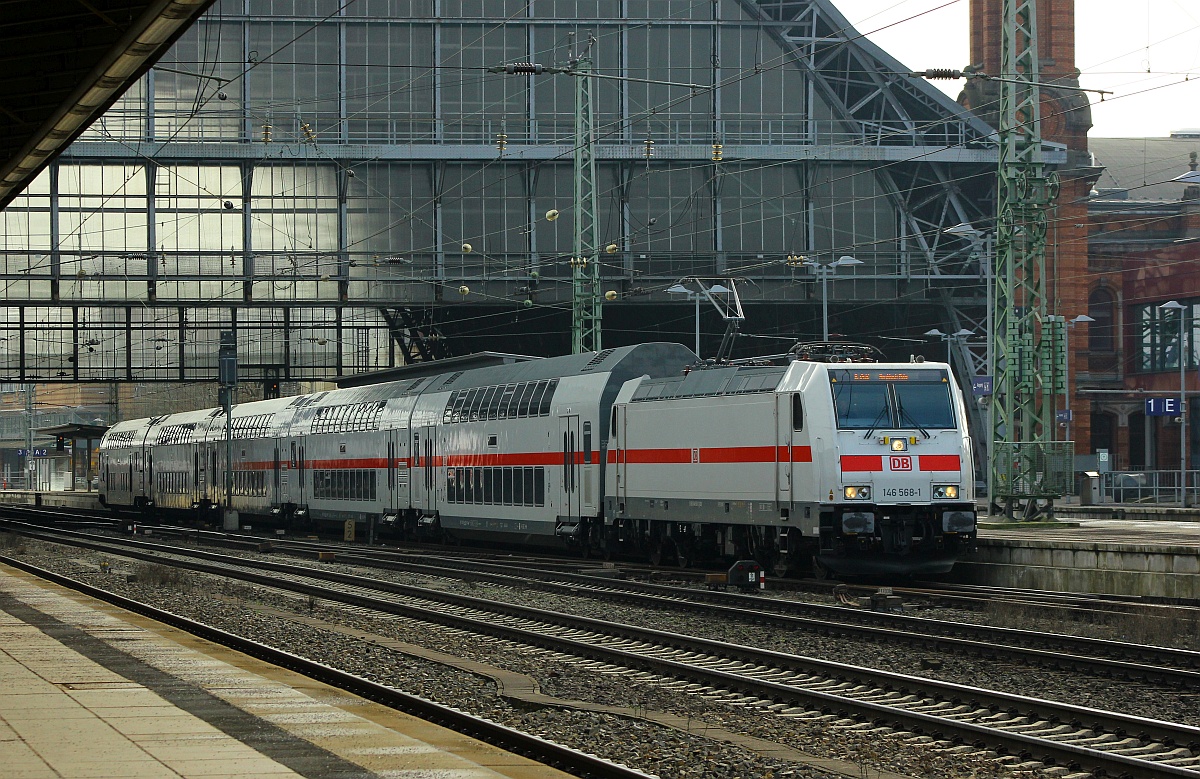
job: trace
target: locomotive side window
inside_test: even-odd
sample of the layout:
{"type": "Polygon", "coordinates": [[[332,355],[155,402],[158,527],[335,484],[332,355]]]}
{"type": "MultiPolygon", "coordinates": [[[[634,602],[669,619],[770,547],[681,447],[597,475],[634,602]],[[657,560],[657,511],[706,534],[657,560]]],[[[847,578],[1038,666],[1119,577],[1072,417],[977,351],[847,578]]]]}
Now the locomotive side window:
{"type": "Polygon", "coordinates": [[[617,410],[615,406],[611,411],[610,420],[610,436],[614,438],[617,436],[617,410]]]}
{"type": "Polygon", "coordinates": [[[804,417],[803,408],[802,395],[798,393],[792,395],[791,414],[792,430],[798,432],[803,430],[804,417]]]}

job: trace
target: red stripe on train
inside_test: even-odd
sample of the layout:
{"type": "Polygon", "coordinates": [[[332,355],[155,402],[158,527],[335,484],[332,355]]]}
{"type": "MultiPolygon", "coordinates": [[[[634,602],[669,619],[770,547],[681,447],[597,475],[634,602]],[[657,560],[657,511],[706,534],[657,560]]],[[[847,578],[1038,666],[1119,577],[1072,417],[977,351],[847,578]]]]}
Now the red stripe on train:
{"type": "Polygon", "coordinates": [[[957,471],[961,470],[961,459],[959,455],[946,455],[922,455],[918,456],[918,466],[921,471],[957,471]]]}
{"type": "Polygon", "coordinates": [[[879,455],[842,455],[840,459],[841,461],[841,470],[844,472],[862,472],[883,471],[883,458],[879,455]]]}
{"type": "MultiPolygon", "coordinates": [[[[789,462],[789,450],[787,446],[755,446],[751,447],[707,447],[695,448],[629,449],[609,450],[608,463],[663,464],[688,464],[692,463],[713,464],[789,462]]],[[[812,463],[812,450],[810,446],[793,446],[791,450],[791,462],[812,463]]]]}

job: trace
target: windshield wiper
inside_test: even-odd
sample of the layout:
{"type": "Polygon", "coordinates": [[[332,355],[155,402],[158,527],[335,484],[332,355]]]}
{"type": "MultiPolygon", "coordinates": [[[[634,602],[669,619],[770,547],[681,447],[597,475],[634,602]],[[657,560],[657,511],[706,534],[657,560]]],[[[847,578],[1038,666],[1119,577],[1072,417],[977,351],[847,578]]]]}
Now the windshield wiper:
{"type": "Polygon", "coordinates": [[[864,438],[869,438],[878,427],[881,422],[883,417],[888,414],[888,405],[885,399],[883,406],[873,422],[864,435],[864,438]]]}
{"type": "Polygon", "coordinates": [[[927,440],[931,437],[927,430],[919,424],[916,421],[905,409],[902,404],[898,400],[897,404],[897,408],[901,424],[906,418],[927,440]]]}

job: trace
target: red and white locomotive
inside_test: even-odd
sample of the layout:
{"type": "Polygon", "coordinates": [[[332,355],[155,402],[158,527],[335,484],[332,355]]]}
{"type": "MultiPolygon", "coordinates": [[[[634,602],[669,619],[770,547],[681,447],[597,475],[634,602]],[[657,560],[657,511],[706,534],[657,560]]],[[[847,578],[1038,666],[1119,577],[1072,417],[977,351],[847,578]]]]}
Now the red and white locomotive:
{"type": "MultiPolygon", "coordinates": [[[[644,555],[653,560],[695,561],[752,557],[775,569],[809,564],[843,574],[945,572],[975,541],[973,469],[961,395],[946,364],[791,361],[783,365],[705,365],[683,346],[658,343],[434,374],[422,365],[418,376],[363,387],[236,405],[232,417],[233,510],[290,524],[355,521],[374,533],[388,532],[644,555]]],[[[226,419],[217,409],[133,420],[114,425],[100,445],[101,499],[113,509],[151,508],[202,512],[225,505],[226,419]]]]}

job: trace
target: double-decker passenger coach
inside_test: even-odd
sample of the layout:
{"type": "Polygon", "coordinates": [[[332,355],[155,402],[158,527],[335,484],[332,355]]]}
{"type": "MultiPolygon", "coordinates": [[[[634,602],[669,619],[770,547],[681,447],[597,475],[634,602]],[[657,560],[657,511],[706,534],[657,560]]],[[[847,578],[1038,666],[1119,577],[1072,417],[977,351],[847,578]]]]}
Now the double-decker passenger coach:
{"type": "Polygon", "coordinates": [[[215,519],[225,501],[225,474],[232,471],[232,508],[242,515],[297,526],[354,522],[370,532],[449,540],[495,540],[608,554],[629,554],[676,563],[752,558],[775,570],[806,566],[844,574],[941,572],[975,543],[973,473],[962,398],[946,365],[933,363],[820,362],[798,348],[785,365],[701,363],[687,348],[673,344],[644,344],[596,352],[430,374],[428,365],[409,378],[362,387],[238,405],[231,411],[232,457],[227,462],[224,411],[215,409],[122,422],[101,443],[102,500],[115,509],[190,510],[215,519]]]}

